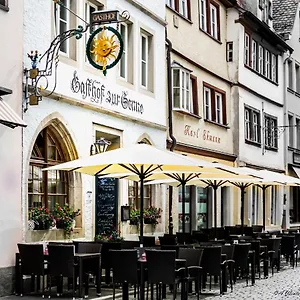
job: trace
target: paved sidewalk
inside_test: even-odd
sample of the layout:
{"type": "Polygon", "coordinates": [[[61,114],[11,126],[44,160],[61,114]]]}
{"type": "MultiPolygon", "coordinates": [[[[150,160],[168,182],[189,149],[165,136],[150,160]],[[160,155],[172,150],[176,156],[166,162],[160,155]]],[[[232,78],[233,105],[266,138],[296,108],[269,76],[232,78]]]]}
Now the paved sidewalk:
{"type": "MultiPolygon", "coordinates": [[[[201,294],[200,299],[210,300],[214,299],[215,300],[220,299],[225,300],[229,299],[234,300],[277,300],[281,299],[294,300],[300,299],[300,267],[296,267],[293,269],[288,266],[284,266],[282,270],[278,274],[275,270],[274,276],[270,275],[271,276],[267,279],[256,280],[256,284],[253,286],[246,286],[245,280],[241,281],[235,285],[232,293],[228,292],[224,295],[220,297],[218,293],[218,287],[215,287],[211,292],[216,294],[210,296],[201,294]]],[[[34,300],[41,299],[41,296],[22,297],[14,296],[2,297],[3,300],[34,300]]],[[[112,299],[111,290],[103,290],[102,296],[97,298],[92,296],[88,299],[99,300],[103,300],[112,299]]],[[[71,297],[65,297],[61,298],[53,297],[50,299],[71,299],[71,297]]],[[[119,291],[118,289],[116,297],[121,297],[120,289],[119,291]]],[[[189,296],[189,299],[196,300],[196,296],[189,296]]],[[[172,295],[168,293],[168,300],[172,299],[172,295]]],[[[180,294],[178,294],[177,299],[180,300],[180,294]]],[[[130,297],[131,300],[135,298],[130,297]]]]}

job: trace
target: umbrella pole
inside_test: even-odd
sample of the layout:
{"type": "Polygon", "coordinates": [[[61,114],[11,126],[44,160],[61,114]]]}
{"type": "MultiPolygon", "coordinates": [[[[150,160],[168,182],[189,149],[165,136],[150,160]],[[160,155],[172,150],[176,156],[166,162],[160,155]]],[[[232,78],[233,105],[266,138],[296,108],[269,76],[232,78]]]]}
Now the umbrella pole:
{"type": "Polygon", "coordinates": [[[172,204],[173,200],[173,187],[171,186],[169,186],[169,227],[168,225],[169,229],[169,234],[173,234],[173,223],[172,212],[173,202],[172,204]]]}
{"type": "Polygon", "coordinates": [[[213,185],[214,195],[214,219],[215,235],[215,240],[217,237],[217,192],[218,186],[216,184],[216,180],[213,185]]]}
{"type": "Polygon", "coordinates": [[[263,200],[263,229],[265,232],[266,219],[265,221],[266,215],[265,216],[266,211],[266,188],[268,188],[264,185],[262,186],[263,200]]]}
{"type": "Polygon", "coordinates": [[[185,183],[186,185],[185,181],[185,177],[183,174],[182,187],[182,227],[183,239],[185,245],[185,183]]]}
{"type": "Polygon", "coordinates": [[[242,235],[244,235],[244,206],[245,190],[245,186],[243,185],[240,187],[241,191],[241,223],[242,235]]]}
{"type": "Polygon", "coordinates": [[[141,166],[140,184],[140,246],[143,247],[143,232],[144,218],[143,214],[144,210],[144,176],[143,171],[144,173],[143,166],[141,166]]]}

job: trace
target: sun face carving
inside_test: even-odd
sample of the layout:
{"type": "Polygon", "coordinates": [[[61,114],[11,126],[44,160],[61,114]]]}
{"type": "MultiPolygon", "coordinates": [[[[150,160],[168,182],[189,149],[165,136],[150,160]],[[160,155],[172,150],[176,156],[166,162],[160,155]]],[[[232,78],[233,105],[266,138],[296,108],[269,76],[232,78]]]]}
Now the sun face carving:
{"type": "Polygon", "coordinates": [[[114,59],[116,59],[116,51],[119,46],[120,45],[116,44],[115,38],[115,34],[112,34],[109,38],[106,34],[106,30],[104,27],[98,38],[95,37],[93,41],[93,46],[92,44],[93,49],[90,52],[95,55],[95,62],[96,62],[102,65],[103,69],[104,72],[105,70],[109,60],[113,58],[114,59]]]}

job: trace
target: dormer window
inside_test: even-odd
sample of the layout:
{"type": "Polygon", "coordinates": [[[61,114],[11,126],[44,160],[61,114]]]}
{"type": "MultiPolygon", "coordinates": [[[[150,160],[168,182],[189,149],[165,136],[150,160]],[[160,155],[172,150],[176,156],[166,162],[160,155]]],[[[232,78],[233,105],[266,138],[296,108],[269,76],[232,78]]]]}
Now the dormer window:
{"type": "Polygon", "coordinates": [[[272,10],[273,12],[272,4],[272,0],[259,0],[259,7],[261,11],[261,20],[267,24],[269,24],[269,20],[271,20],[273,19],[273,15],[272,10]]]}

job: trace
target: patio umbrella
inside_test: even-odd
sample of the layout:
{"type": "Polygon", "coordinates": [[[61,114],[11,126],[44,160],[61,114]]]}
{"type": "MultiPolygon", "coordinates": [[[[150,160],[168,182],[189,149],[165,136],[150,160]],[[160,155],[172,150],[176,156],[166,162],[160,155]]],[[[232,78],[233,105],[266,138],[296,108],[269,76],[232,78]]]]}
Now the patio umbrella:
{"type": "MultiPolygon", "coordinates": [[[[186,185],[189,185],[196,181],[199,183],[199,179],[208,186],[212,187],[214,191],[214,204],[216,210],[217,204],[217,189],[231,179],[235,180],[242,179],[247,179],[252,180],[256,178],[262,179],[256,175],[251,175],[248,171],[214,162],[211,163],[207,162],[207,169],[202,172],[197,173],[171,172],[154,172],[148,177],[149,183],[157,184],[162,183],[178,186],[182,186],[182,232],[185,233],[185,189],[186,185]]],[[[132,180],[136,180],[136,176],[131,176],[128,174],[119,174],[119,178],[126,178],[132,180]]],[[[198,164],[203,161],[198,159],[188,157],[188,159],[196,164],[198,164]]],[[[217,215],[215,212],[214,217],[215,227],[217,227],[217,215]]]]}
{"type": "Polygon", "coordinates": [[[222,170],[218,170],[209,162],[197,160],[197,162],[191,160],[184,156],[168,151],[159,149],[153,146],[142,144],[137,144],[132,146],[109,151],[84,158],[60,164],[44,169],[45,170],[56,170],[75,171],[95,176],[110,174],[112,177],[117,174],[126,172],[135,176],[136,180],[140,181],[140,206],[141,212],[140,221],[141,225],[140,228],[141,244],[143,244],[143,221],[144,199],[144,181],[150,178],[155,171],[166,172],[181,172],[181,178],[184,183],[193,177],[197,176],[200,172],[226,172],[222,170]]]}

